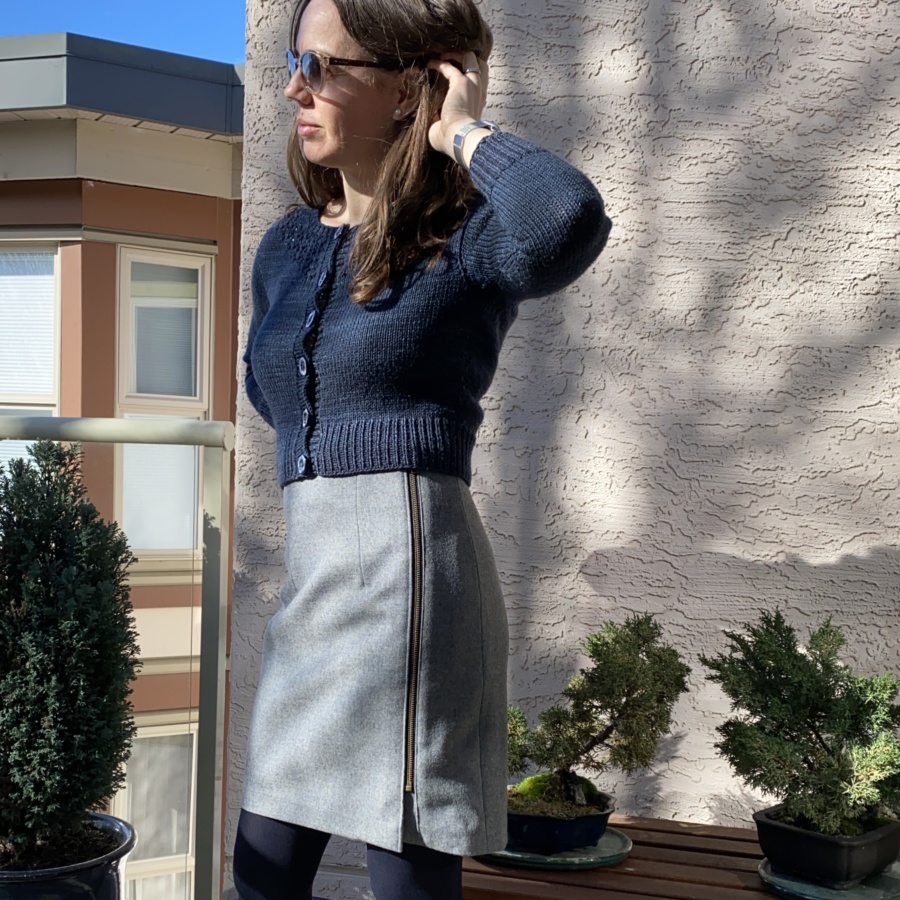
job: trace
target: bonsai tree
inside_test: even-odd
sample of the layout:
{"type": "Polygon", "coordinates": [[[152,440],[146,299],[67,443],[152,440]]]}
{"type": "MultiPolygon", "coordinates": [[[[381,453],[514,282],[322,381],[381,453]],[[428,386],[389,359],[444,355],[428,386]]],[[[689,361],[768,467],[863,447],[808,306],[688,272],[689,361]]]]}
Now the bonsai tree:
{"type": "Polygon", "coordinates": [[[781,821],[828,835],[855,835],[881,824],[891,805],[900,801],[900,706],[896,705],[900,680],[895,674],[856,677],[838,658],[846,638],[828,619],[811,633],[805,648],[799,645],[796,632],[778,611],[763,613],[758,623],[744,626],[744,633],[727,632],[728,652],[700,659],[711,671],[708,679],[721,685],[737,714],[717,728],[721,738],[715,746],[746,785],[766,792],[782,802],[781,821]]]}
{"type": "Polygon", "coordinates": [[[29,448],[30,462],[19,458],[0,470],[0,869],[46,868],[94,858],[110,850],[107,836],[86,825],[87,811],[103,808],[124,781],[123,769],[135,731],[128,696],[136,672],[138,648],[125,572],[133,557],[117,524],[104,522],[87,497],[81,478],[81,450],[42,440],[29,448]]]}
{"type": "Polygon", "coordinates": [[[587,813],[598,791],[591,782],[575,773],[577,767],[598,775],[613,767],[628,773],[651,765],[662,737],[670,730],[672,709],[679,696],[686,691],[690,671],[673,648],[661,643],[662,630],[651,614],[629,617],[622,625],[609,624],[587,638],[583,649],[592,664],[570,680],[563,693],[566,702],[543,711],[534,730],[530,730],[522,710],[512,707],[508,713],[508,761],[511,776],[523,774],[529,760],[544,771],[521,782],[509,792],[509,810],[567,816],[587,813]]]}

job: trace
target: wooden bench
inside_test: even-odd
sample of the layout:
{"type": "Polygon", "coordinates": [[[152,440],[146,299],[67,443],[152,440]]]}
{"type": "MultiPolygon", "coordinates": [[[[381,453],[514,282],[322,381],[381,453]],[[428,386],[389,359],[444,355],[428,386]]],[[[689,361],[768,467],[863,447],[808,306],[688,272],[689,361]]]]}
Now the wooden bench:
{"type": "Polygon", "coordinates": [[[614,815],[609,823],[629,835],[635,846],[626,860],[612,867],[577,871],[544,871],[503,867],[468,859],[464,863],[464,900],[512,900],[516,898],[551,898],[555,900],[701,900],[772,900],[773,895],[767,892],[756,871],[762,856],[754,830],[614,815]]]}

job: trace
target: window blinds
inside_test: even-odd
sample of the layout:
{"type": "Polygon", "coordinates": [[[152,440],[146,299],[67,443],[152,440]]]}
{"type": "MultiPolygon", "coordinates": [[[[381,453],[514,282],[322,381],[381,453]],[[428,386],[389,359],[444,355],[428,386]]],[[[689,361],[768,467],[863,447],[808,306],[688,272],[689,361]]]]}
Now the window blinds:
{"type": "Polygon", "coordinates": [[[55,340],[55,301],[54,250],[9,251],[0,249],[0,395],[14,401],[16,395],[43,395],[52,403],[55,396],[54,372],[55,340]]]}

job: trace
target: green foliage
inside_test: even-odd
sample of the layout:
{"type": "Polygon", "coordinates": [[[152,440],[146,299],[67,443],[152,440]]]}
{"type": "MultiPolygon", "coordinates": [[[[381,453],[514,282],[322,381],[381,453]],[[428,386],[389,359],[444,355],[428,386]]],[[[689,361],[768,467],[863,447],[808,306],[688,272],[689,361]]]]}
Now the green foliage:
{"type": "Polygon", "coordinates": [[[568,704],[555,706],[540,713],[537,727],[530,732],[520,711],[516,710],[510,715],[510,745],[516,749],[510,752],[510,774],[522,772],[526,759],[557,774],[569,795],[576,780],[573,771],[576,765],[598,774],[613,766],[629,773],[651,765],[661,739],[670,729],[672,709],[679,696],[687,690],[687,678],[690,671],[673,648],[661,643],[662,629],[650,614],[628,618],[622,625],[608,624],[600,631],[587,637],[584,650],[592,663],[571,680],[563,693],[568,704]]]}
{"type": "Polygon", "coordinates": [[[508,715],[508,769],[511,775],[518,775],[523,773],[527,767],[528,759],[528,729],[526,717],[520,709],[510,706],[507,711],[508,715]]]}
{"type": "Polygon", "coordinates": [[[711,670],[708,679],[721,685],[738,715],[729,719],[717,729],[722,738],[715,745],[745,784],[771,794],[784,804],[783,820],[830,835],[859,833],[886,808],[900,801],[900,706],[895,702],[900,691],[900,678],[892,674],[856,677],[837,657],[846,640],[829,619],[812,632],[805,649],[799,646],[796,631],[777,610],[773,615],[764,611],[758,623],[744,626],[744,633],[727,632],[729,651],[700,661],[711,670]]]}
{"type": "Polygon", "coordinates": [[[138,649],[125,571],[133,558],[119,526],[102,521],[81,483],[81,450],[42,440],[28,448],[32,460],[13,460],[0,474],[0,842],[25,857],[37,847],[79,827],[87,810],[102,809],[123,782],[123,768],[135,733],[128,695],[136,670],[138,649]]]}

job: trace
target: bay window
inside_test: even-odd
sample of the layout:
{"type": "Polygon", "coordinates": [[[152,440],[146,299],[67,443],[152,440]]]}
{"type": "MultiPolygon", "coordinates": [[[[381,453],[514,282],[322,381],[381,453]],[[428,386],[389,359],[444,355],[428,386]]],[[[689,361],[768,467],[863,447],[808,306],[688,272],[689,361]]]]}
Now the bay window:
{"type": "MultiPolygon", "coordinates": [[[[58,267],[56,245],[0,245],[0,415],[52,416],[56,414],[58,399],[58,267]]],[[[0,464],[26,454],[27,441],[0,440],[0,464]]]]}

